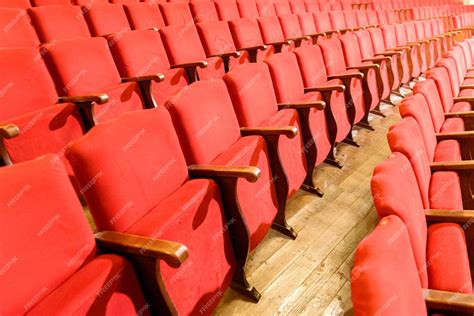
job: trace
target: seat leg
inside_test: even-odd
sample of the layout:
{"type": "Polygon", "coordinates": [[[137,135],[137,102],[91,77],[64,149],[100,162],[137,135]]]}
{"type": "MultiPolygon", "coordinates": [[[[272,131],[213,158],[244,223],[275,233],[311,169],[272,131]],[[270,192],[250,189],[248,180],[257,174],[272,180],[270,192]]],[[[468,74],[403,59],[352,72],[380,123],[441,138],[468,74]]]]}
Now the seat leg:
{"type": "Polygon", "coordinates": [[[260,300],[261,296],[261,295],[257,289],[249,284],[245,272],[243,268],[238,268],[236,272],[235,273],[233,280],[231,284],[231,287],[243,295],[247,297],[251,300],[256,303],[260,300]]]}
{"type": "Polygon", "coordinates": [[[324,162],[328,164],[337,168],[341,169],[343,168],[343,164],[341,162],[337,160],[334,154],[334,149],[332,149],[329,153],[328,157],[326,158],[324,162]]]}
{"type": "Polygon", "coordinates": [[[385,114],[378,110],[374,109],[375,110],[372,110],[369,112],[375,115],[381,116],[381,117],[385,118],[386,116],[385,114]]]}
{"type": "Polygon", "coordinates": [[[322,197],[324,196],[324,192],[319,188],[314,186],[303,183],[300,189],[312,194],[316,195],[320,197],[322,197]]]}
{"type": "Polygon", "coordinates": [[[359,148],[360,146],[356,141],[350,138],[344,138],[346,139],[342,140],[343,143],[359,148]]]}
{"type": "Polygon", "coordinates": [[[284,235],[294,240],[297,236],[298,235],[296,231],[285,221],[287,220],[282,220],[284,221],[275,221],[272,225],[271,227],[279,232],[284,235]]]}
{"type": "Polygon", "coordinates": [[[362,121],[356,124],[356,125],[360,127],[368,130],[372,131],[376,130],[367,122],[362,122],[362,121]]]}

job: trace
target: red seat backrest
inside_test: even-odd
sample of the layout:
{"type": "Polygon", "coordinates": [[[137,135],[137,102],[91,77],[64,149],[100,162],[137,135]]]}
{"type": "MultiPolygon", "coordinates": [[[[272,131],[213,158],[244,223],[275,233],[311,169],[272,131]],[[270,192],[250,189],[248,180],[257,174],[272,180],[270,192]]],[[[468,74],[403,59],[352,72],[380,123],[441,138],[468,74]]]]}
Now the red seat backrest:
{"type": "Polygon", "coordinates": [[[150,29],[155,28],[159,29],[165,26],[164,20],[162,16],[158,6],[152,3],[131,3],[124,5],[124,9],[131,27],[134,30],[146,30],[150,29]]]}

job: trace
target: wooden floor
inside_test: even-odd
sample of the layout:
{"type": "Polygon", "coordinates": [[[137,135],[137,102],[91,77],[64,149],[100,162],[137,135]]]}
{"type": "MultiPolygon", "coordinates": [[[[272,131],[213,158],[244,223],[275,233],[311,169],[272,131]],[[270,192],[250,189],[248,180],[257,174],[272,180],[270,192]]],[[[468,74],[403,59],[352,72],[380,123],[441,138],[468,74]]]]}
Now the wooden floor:
{"type": "Polygon", "coordinates": [[[299,234],[297,240],[289,240],[273,230],[251,255],[247,271],[250,282],[263,294],[259,304],[252,303],[232,289],[226,291],[215,315],[352,315],[352,309],[350,287],[350,275],[355,247],[374,227],[378,220],[371,198],[370,187],[370,180],[374,167],[391,153],[386,141],[386,133],[389,126],[399,120],[398,107],[384,105],[383,110],[387,117],[383,118],[373,116],[371,124],[376,131],[357,130],[356,140],[362,145],[359,149],[344,144],[338,148],[338,157],[344,164],[344,168],[340,170],[326,165],[319,167],[316,175],[318,186],[326,192],[322,199],[301,191],[289,201],[287,208],[290,223],[299,234]]]}

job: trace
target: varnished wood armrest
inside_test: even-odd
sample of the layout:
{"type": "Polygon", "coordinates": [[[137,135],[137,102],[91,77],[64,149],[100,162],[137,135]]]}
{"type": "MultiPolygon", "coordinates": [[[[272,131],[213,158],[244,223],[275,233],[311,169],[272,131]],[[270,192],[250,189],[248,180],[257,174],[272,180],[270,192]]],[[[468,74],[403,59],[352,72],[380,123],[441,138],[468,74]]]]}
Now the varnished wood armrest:
{"type": "Polygon", "coordinates": [[[429,44],[430,42],[430,41],[426,39],[424,40],[418,40],[414,42],[410,42],[406,44],[408,45],[415,45],[416,47],[416,44],[429,44]]]}
{"type": "Polygon", "coordinates": [[[457,112],[445,113],[445,118],[470,118],[474,117],[474,111],[469,111],[467,112],[457,112]]]}
{"type": "Polygon", "coordinates": [[[327,85],[329,86],[310,87],[305,88],[304,92],[314,92],[312,91],[321,92],[327,92],[334,91],[341,92],[341,93],[345,91],[346,87],[343,85],[327,85]]]}
{"type": "Polygon", "coordinates": [[[199,61],[197,62],[187,63],[172,65],[171,68],[195,68],[193,67],[205,68],[208,66],[208,62],[206,61],[199,61]]]}
{"type": "Polygon", "coordinates": [[[383,57],[377,57],[366,59],[361,60],[364,62],[383,62],[381,61],[391,62],[391,57],[389,56],[385,56],[383,57]]]}
{"type": "Polygon", "coordinates": [[[286,41],[275,42],[269,43],[265,43],[268,45],[291,45],[292,41],[290,40],[284,40],[286,41]]]}
{"type": "Polygon", "coordinates": [[[474,89],[474,85],[461,85],[460,88],[460,90],[473,89],[474,89]]]}
{"type": "Polygon", "coordinates": [[[467,222],[471,222],[474,221],[474,210],[455,210],[433,209],[425,210],[425,215],[427,222],[449,222],[463,224],[467,222]]]}
{"type": "Polygon", "coordinates": [[[133,77],[128,77],[122,78],[122,82],[136,82],[151,81],[160,82],[164,80],[165,79],[165,75],[160,73],[157,73],[157,74],[141,76],[133,77]]]}
{"type": "Polygon", "coordinates": [[[457,140],[464,139],[470,139],[474,138],[474,131],[464,131],[464,132],[444,133],[435,134],[438,141],[453,139],[457,140]]]}
{"type": "Polygon", "coordinates": [[[344,33],[349,32],[354,30],[351,28],[347,28],[345,29],[339,29],[338,31],[342,33],[344,33]]]}
{"type": "Polygon", "coordinates": [[[9,125],[0,125],[0,138],[10,139],[16,137],[20,134],[20,130],[19,130],[18,126],[11,124],[7,124],[9,125]]]}
{"type": "Polygon", "coordinates": [[[256,46],[243,48],[239,50],[253,51],[256,50],[265,50],[269,47],[266,45],[258,45],[256,46]]]}
{"type": "Polygon", "coordinates": [[[59,97],[58,102],[61,103],[88,103],[105,104],[109,99],[108,95],[104,93],[98,93],[100,94],[96,94],[81,96],[67,96],[59,97]]]}
{"type": "Polygon", "coordinates": [[[258,135],[262,136],[283,135],[288,137],[289,138],[293,138],[297,136],[298,134],[298,128],[294,126],[287,126],[285,127],[257,127],[255,128],[243,127],[240,129],[242,137],[243,136],[258,135]]]}
{"type": "Polygon", "coordinates": [[[189,255],[187,247],[182,244],[175,242],[128,234],[119,232],[109,231],[105,231],[94,234],[98,245],[106,249],[137,255],[151,257],[158,259],[163,260],[173,267],[178,268],[187,259],[189,255]]]}
{"type": "Polygon", "coordinates": [[[191,177],[200,178],[244,178],[250,182],[256,182],[259,178],[261,176],[261,172],[259,168],[251,166],[225,166],[203,165],[192,165],[187,168],[191,177]]]}
{"type": "Polygon", "coordinates": [[[314,102],[310,102],[290,103],[282,103],[278,104],[279,109],[285,109],[287,108],[298,109],[315,108],[319,110],[323,110],[327,104],[323,101],[315,101],[314,102]]]}
{"type": "Polygon", "coordinates": [[[307,36],[312,37],[326,36],[328,34],[325,32],[321,32],[319,33],[307,34],[307,36]]]}
{"type": "Polygon", "coordinates": [[[428,309],[432,310],[451,311],[459,313],[468,313],[472,314],[474,311],[474,295],[456,292],[436,291],[438,290],[423,289],[424,296],[426,305],[428,309]]]}
{"type": "Polygon", "coordinates": [[[233,51],[233,52],[224,53],[211,55],[208,57],[216,57],[225,58],[236,57],[236,58],[241,56],[241,53],[237,51],[233,51]]]}
{"type": "Polygon", "coordinates": [[[397,51],[406,51],[408,53],[411,49],[411,47],[403,46],[401,47],[393,48],[390,50],[397,51]]]}
{"type": "Polygon", "coordinates": [[[337,79],[342,79],[340,80],[346,79],[353,78],[362,80],[364,78],[364,74],[360,72],[355,72],[351,73],[346,73],[342,74],[330,75],[326,78],[328,78],[328,80],[337,79]]]}
{"type": "Polygon", "coordinates": [[[347,67],[348,70],[363,70],[376,69],[380,69],[380,66],[377,64],[372,64],[368,65],[363,65],[351,67],[347,67]]]}
{"type": "Polygon", "coordinates": [[[408,48],[415,47],[420,47],[421,45],[421,43],[419,42],[416,42],[412,43],[408,43],[401,47],[410,47],[408,48]]]}
{"type": "Polygon", "coordinates": [[[431,170],[432,172],[439,171],[461,171],[474,170],[474,160],[466,160],[468,161],[452,162],[435,162],[431,164],[431,170]]]}
{"type": "Polygon", "coordinates": [[[385,51],[387,52],[380,53],[376,53],[375,56],[379,56],[377,55],[384,56],[389,56],[387,57],[396,56],[401,56],[402,54],[402,52],[400,51],[385,51]]]}
{"type": "Polygon", "coordinates": [[[301,36],[292,38],[289,38],[286,40],[295,41],[310,40],[311,38],[310,36],[304,35],[305,36],[301,36]]]}

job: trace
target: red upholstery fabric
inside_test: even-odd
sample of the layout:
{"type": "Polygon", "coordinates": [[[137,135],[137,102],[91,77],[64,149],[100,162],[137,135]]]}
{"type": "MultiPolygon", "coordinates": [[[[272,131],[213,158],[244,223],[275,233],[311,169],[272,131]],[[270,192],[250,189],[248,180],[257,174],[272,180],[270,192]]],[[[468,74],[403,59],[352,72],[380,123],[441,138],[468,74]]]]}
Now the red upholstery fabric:
{"type": "Polygon", "coordinates": [[[66,40],[45,46],[47,52],[45,58],[56,85],[59,94],[72,96],[77,95],[87,95],[95,93],[105,93],[109,96],[109,100],[106,104],[94,107],[94,111],[97,122],[102,122],[125,112],[143,109],[139,88],[136,83],[122,83],[112,56],[109,50],[107,42],[104,38],[97,37],[95,38],[81,38],[70,40],[66,40]]]}
{"type": "Polygon", "coordinates": [[[85,19],[89,27],[92,36],[102,36],[114,33],[124,32],[130,30],[130,26],[128,22],[127,17],[125,13],[122,5],[118,4],[96,4],[89,7],[85,15],[85,19]]]}
{"type": "Polygon", "coordinates": [[[341,11],[328,11],[331,24],[333,30],[342,30],[348,28],[346,25],[344,17],[344,13],[341,11]]]}
{"type": "Polygon", "coordinates": [[[290,0],[290,5],[292,13],[297,14],[303,13],[307,11],[306,10],[305,4],[303,0],[290,0]]]}
{"type": "Polygon", "coordinates": [[[451,161],[460,161],[462,160],[460,143],[455,140],[446,140],[438,143],[434,155],[434,159],[432,159],[436,162],[451,161]]]}
{"type": "Polygon", "coordinates": [[[22,9],[26,9],[31,7],[30,1],[28,0],[4,0],[3,2],[2,0],[1,7],[4,8],[9,8],[22,9]]]}
{"type": "Polygon", "coordinates": [[[256,2],[254,1],[241,0],[237,0],[237,5],[239,12],[240,16],[243,18],[253,19],[259,16],[259,14],[256,2]]]}
{"type": "Polygon", "coordinates": [[[228,21],[240,18],[239,11],[236,2],[233,0],[214,0],[214,1],[217,11],[219,18],[219,20],[224,21],[228,21]]]}
{"type": "Polygon", "coordinates": [[[17,47],[35,47],[39,45],[39,40],[34,29],[31,24],[30,20],[26,11],[25,10],[10,8],[0,8],[0,28],[3,30],[0,34],[0,46],[12,48],[17,47]]]}
{"type": "Polygon", "coordinates": [[[220,78],[224,75],[224,66],[222,61],[223,60],[217,57],[213,58],[206,58],[206,54],[200,40],[197,28],[194,26],[169,26],[160,30],[164,46],[166,50],[169,60],[172,65],[196,62],[201,61],[208,61],[208,67],[203,69],[199,68],[198,73],[201,80],[209,79],[220,78]],[[177,33],[181,36],[176,36],[177,33]]]}
{"type": "MultiPolygon", "coordinates": [[[[53,82],[42,59],[38,59],[39,53],[36,48],[20,48],[16,49],[4,49],[0,51],[0,66],[3,71],[0,76],[0,85],[4,87],[0,112],[0,124],[16,124],[20,130],[20,136],[4,140],[6,150],[13,163],[34,159],[48,153],[56,153],[63,159],[63,151],[69,142],[79,138],[83,133],[80,115],[77,107],[70,104],[54,105],[57,101],[57,95],[55,91],[53,82]],[[35,81],[35,85],[31,85],[32,77],[35,81]]],[[[71,168],[67,167],[71,177],[73,176],[71,168]]]]}
{"type": "Polygon", "coordinates": [[[255,183],[250,183],[243,179],[239,179],[237,185],[237,194],[247,225],[250,236],[250,248],[254,249],[266,234],[276,214],[277,208],[276,194],[272,183],[265,141],[260,137],[255,136],[247,137],[240,137],[238,122],[233,109],[232,103],[224,82],[220,80],[196,82],[182,90],[180,97],[170,101],[169,108],[188,164],[204,164],[238,166],[257,166],[261,171],[261,178],[255,183]],[[258,211],[254,209],[258,203],[258,211]]]}
{"type": "Polygon", "coordinates": [[[426,79],[428,80],[418,82],[413,89],[414,94],[418,94],[422,95],[425,99],[425,103],[429,108],[430,112],[430,116],[433,124],[434,129],[437,133],[441,130],[443,125],[445,121],[444,112],[445,108],[439,94],[438,93],[437,86],[434,80],[430,79],[426,79]]]}
{"type": "Polygon", "coordinates": [[[306,13],[300,13],[297,15],[299,23],[301,30],[304,35],[309,35],[318,33],[318,31],[315,24],[313,14],[309,12],[304,12],[306,13]]]}
{"type": "MultiPolygon", "coordinates": [[[[227,231],[223,227],[223,217],[219,191],[217,185],[209,180],[188,180],[186,163],[168,112],[163,106],[156,109],[126,114],[115,120],[97,126],[73,146],[68,153],[68,157],[76,170],[81,183],[87,184],[95,177],[95,185],[85,192],[86,200],[99,229],[123,231],[133,234],[176,241],[185,244],[189,250],[190,258],[178,269],[173,269],[165,263],[160,263],[165,286],[180,314],[190,314],[196,312],[213,297],[228,286],[235,264],[227,231]],[[150,151],[150,147],[160,149],[159,151],[150,151]]],[[[204,313],[209,314],[220,299],[216,299],[211,306],[204,313]]]]}
{"type": "MultiPolygon", "coordinates": [[[[455,62],[453,58],[443,58],[438,62],[437,66],[439,67],[443,67],[446,69],[448,76],[449,80],[445,81],[445,84],[446,88],[451,88],[451,96],[457,96],[461,93],[459,88],[460,84],[457,67],[455,62]],[[450,83],[450,85],[448,84],[446,83],[450,83]]],[[[440,94],[444,94],[443,90],[439,89],[440,93],[440,94]]],[[[432,78],[435,79],[436,81],[436,78],[432,78]]],[[[448,90],[450,89],[445,89],[448,90]]]]}
{"type": "Polygon", "coordinates": [[[29,11],[32,22],[42,43],[56,41],[78,37],[89,37],[91,36],[87,25],[84,19],[83,13],[78,6],[65,5],[63,6],[46,6],[33,8],[29,11]],[[64,27],[66,25],[69,27],[64,27]]]}
{"type": "Polygon", "coordinates": [[[328,12],[322,11],[320,12],[315,12],[313,13],[316,26],[319,32],[328,32],[334,30],[332,26],[331,25],[331,20],[330,20],[328,12]]]}
{"type": "Polygon", "coordinates": [[[290,5],[288,0],[274,0],[274,4],[275,10],[278,16],[280,16],[292,13],[290,5]]]}
{"type": "Polygon", "coordinates": [[[49,315],[98,314],[102,315],[135,314],[139,313],[148,314],[148,308],[135,275],[132,265],[123,258],[115,255],[101,255],[85,265],[33,308],[29,311],[28,315],[49,315]]]}
{"type": "Polygon", "coordinates": [[[435,209],[442,209],[463,210],[462,198],[460,186],[460,180],[458,174],[454,172],[436,172],[431,176],[431,180],[429,188],[429,196],[430,208],[435,209]]]}
{"type": "Polygon", "coordinates": [[[167,26],[173,25],[174,26],[178,26],[178,25],[182,26],[186,25],[189,26],[193,24],[193,17],[189,7],[187,3],[179,2],[172,3],[164,3],[159,5],[161,11],[164,19],[167,26]]]}
{"type": "Polygon", "coordinates": [[[430,280],[430,287],[431,289],[472,294],[472,285],[467,248],[464,231],[458,224],[449,223],[432,224],[428,230],[427,259],[430,264],[427,267],[430,280]]]}
{"type": "Polygon", "coordinates": [[[95,255],[95,241],[80,204],[70,183],[63,165],[52,154],[41,159],[12,166],[1,168],[0,177],[2,183],[9,183],[0,191],[1,211],[1,227],[2,251],[0,255],[0,262],[10,263],[10,270],[2,275],[3,281],[0,285],[0,310],[6,314],[23,314],[52,292],[95,255]],[[11,290],[15,283],[15,291],[11,290]],[[21,260],[27,256],[28,260],[21,260]]]}
{"type": "Polygon", "coordinates": [[[99,4],[106,4],[110,2],[107,0],[92,0],[94,1],[88,0],[72,0],[72,4],[75,5],[82,6],[87,7],[85,8],[92,6],[90,5],[99,4]]]}
{"type": "Polygon", "coordinates": [[[411,243],[416,264],[418,268],[421,284],[424,288],[428,287],[428,275],[426,269],[426,253],[427,229],[424,211],[416,177],[409,160],[402,153],[396,152],[386,160],[381,163],[375,168],[371,181],[371,187],[374,204],[378,214],[381,219],[391,215],[395,215],[401,218],[406,227],[411,243]]]}
{"type": "MultiPolygon", "coordinates": [[[[258,22],[262,37],[265,43],[271,44],[272,43],[282,42],[286,39],[285,37],[277,16],[267,16],[258,18],[258,22]]],[[[294,49],[294,44],[290,45],[284,45],[282,51],[290,51],[294,49]]]]}
{"type": "MultiPolygon", "coordinates": [[[[285,38],[291,39],[292,38],[296,38],[300,37],[304,35],[300,27],[300,26],[297,14],[289,14],[285,15],[280,15],[278,18],[285,38]]],[[[312,44],[312,39],[306,40],[306,39],[301,42],[301,45],[307,45],[312,44]]]]}
{"type": "Polygon", "coordinates": [[[138,30],[124,33],[118,37],[114,35],[108,37],[110,43],[113,41],[114,45],[110,45],[110,49],[114,58],[116,64],[122,77],[130,77],[148,75],[159,73],[165,74],[165,80],[158,83],[154,82],[152,86],[154,99],[158,105],[163,105],[187,83],[185,72],[183,69],[171,69],[159,33],[152,30],[138,30]]]}
{"type": "MultiPolygon", "coordinates": [[[[301,102],[308,102],[321,100],[319,93],[304,93],[304,87],[296,56],[291,53],[280,53],[273,56],[266,61],[270,71],[278,103],[301,102]]],[[[309,123],[313,138],[317,148],[317,153],[316,166],[325,160],[331,148],[326,119],[324,111],[319,111],[315,109],[311,109],[309,117],[309,123]]]]}
{"type": "MultiPolygon", "coordinates": [[[[338,79],[327,81],[327,75],[321,50],[316,44],[312,46],[306,46],[298,48],[294,52],[297,58],[299,67],[305,87],[315,87],[329,85],[338,85],[343,83],[338,79]]],[[[344,93],[337,92],[333,92],[331,96],[331,100],[329,105],[336,121],[337,127],[336,142],[340,142],[347,137],[351,130],[351,125],[347,113],[344,93]]]]}
{"type": "Polygon", "coordinates": [[[437,67],[429,70],[426,74],[427,78],[432,79],[436,85],[439,96],[442,102],[443,108],[445,113],[451,112],[451,110],[453,103],[453,91],[451,90],[451,86],[448,72],[446,68],[442,67],[437,67]]]}
{"type": "Polygon", "coordinates": [[[395,216],[388,216],[381,221],[373,232],[362,241],[357,247],[351,277],[352,301],[354,305],[354,315],[374,315],[383,310],[384,315],[390,316],[401,315],[426,315],[427,311],[421,286],[418,280],[418,273],[410,247],[410,240],[403,222],[395,216]]]}
{"type": "Polygon", "coordinates": [[[235,69],[226,74],[223,79],[226,84],[234,106],[237,117],[241,126],[247,127],[268,126],[282,127],[285,126],[294,126],[298,128],[299,132],[298,136],[292,139],[285,137],[279,137],[279,153],[281,162],[288,180],[289,188],[289,196],[293,195],[299,188],[303,182],[306,176],[306,162],[305,155],[303,150],[304,144],[301,134],[300,124],[297,110],[289,109],[278,111],[277,100],[273,89],[272,80],[267,65],[263,63],[255,63],[241,66],[235,69]],[[247,85],[251,81],[253,85],[247,85]]]}
{"type": "Polygon", "coordinates": [[[194,19],[194,23],[208,22],[213,21],[219,21],[219,19],[217,11],[214,2],[208,1],[198,1],[200,2],[196,2],[190,3],[190,8],[194,19]]]}
{"type": "Polygon", "coordinates": [[[261,17],[266,16],[275,16],[276,14],[275,8],[272,0],[256,0],[256,3],[259,14],[261,17]]]}
{"type": "Polygon", "coordinates": [[[36,7],[38,6],[55,5],[71,5],[71,1],[69,0],[30,0],[32,5],[36,7]]]}
{"type": "Polygon", "coordinates": [[[158,6],[152,3],[130,3],[123,6],[132,30],[146,30],[154,28],[160,29],[165,26],[164,20],[162,16],[158,6]]]}
{"type": "MultiPolygon", "coordinates": [[[[257,21],[254,19],[246,19],[243,18],[234,20],[228,22],[229,27],[231,31],[235,45],[237,49],[241,49],[259,46],[263,45],[264,43],[263,39],[260,33],[259,27],[257,21]]],[[[257,50],[257,60],[262,61],[272,55],[275,51],[274,47],[270,45],[264,50],[257,50]]]]}
{"type": "MultiPolygon", "coordinates": [[[[335,75],[342,74],[347,72],[346,70],[343,51],[339,39],[329,39],[329,40],[320,41],[319,45],[321,49],[326,67],[327,75],[335,75]]],[[[361,80],[353,79],[349,88],[350,90],[355,110],[355,118],[353,123],[357,123],[361,121],[365,113],[365,105],[363,97],[362,86],[361,80]]]]}

